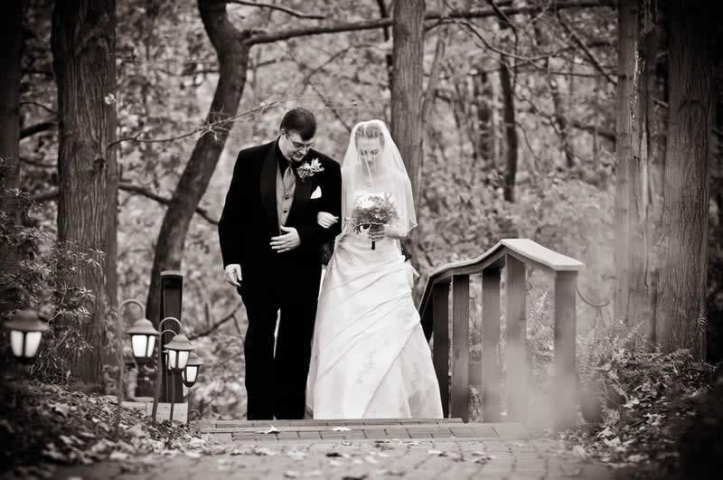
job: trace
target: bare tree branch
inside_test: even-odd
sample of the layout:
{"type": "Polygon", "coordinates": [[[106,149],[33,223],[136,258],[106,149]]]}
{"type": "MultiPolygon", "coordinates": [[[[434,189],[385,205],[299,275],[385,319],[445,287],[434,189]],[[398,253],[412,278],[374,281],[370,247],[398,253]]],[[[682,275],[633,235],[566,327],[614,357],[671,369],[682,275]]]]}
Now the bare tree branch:
{"type": "Polygon", "coordinates": [[[225,129],[230,130],[235,120],[247,116],[263,111],[276,105],[284,101],[280,100],[268,104],[264,103],[253,109],[227,118],[205,124],[190,131],[173,137],[157,138],[141,138],[146,132],[141,130],[130,136],[121,138],[109,144],[108,149],[123,142],[131,141],[141,143],[163,143],[175,141],[190,137],[199,133],[202,135],[209,134],[215,134],[219,131],[225,129]]]}
{"type": "Polygon", "coordinates": [[[41,103],[34,101],[21,101],[23,102],[19,102],[19,106],[29,105],[33,105],[41,108],[54,115],[57,115],[57,111],[41,103]]]}
{"type": "Polygon", "coordinates": [[[239,303],[230,313],[225,316],[220,320],[206,329],[202,331],[197,333],[193,333],[189,336],[189,340],[192,341],[202,337],[206,337],[231,320],[236,320],[236,314],[240,309],[243,303],[239,303]]]}
{"type": "Polygon", "coordinates": [[[263,8],[279,11],[298,18],[307,19],[322,20],[326,18],[326,16],[317,14],[309,14],[278,5],[261,2],[255,2],[239,0],[227,0],[227,3],[263,8]]]}
{"type": "Polygon", "coordinates": [[[617,85],[617,81],[609,72],[605,70],[601,63],[582,39],[567,22],[564,18],[563,15],[558,12],[557,17],[564,30],[568,33],[573,40],[581,49],[591,62],[596,69],[613,85],[617,85]]]}
{"type": "Polygon", "coordinates": [[[21,129],[19,137],[20,140],[42,132],[50,130],[58,125],[55,120],[47,120],[21,129]]]}
{"type": "MultiPolygon", "coordinates": [[[[121,182],[119,185],[119,189],[133,194],[139,195],[157,202],[158,203],[166,206],[170,204],[171,200],[156,193],[147,188],[126,182],[121,182]]],[[[32,201],[40,203],[51,200],[55,200],[58,195],[58,188],[54,188],[49,191],[34,195],[30,197],[32,201]]],[[[213,218],[207,210],[199,206],[195,208],[195,213],[212,225],[218,225],[218,219],[213,218]]]]}
{"type": "Polygon", "coordinates": [[[45,168],[52,169],[57,168],[57,164],[54,163],[50,164],[37,161],[24,157],[20,157],[20,161],[29,165],[40,168],[45,168]]]}
{"type": "MultiPolygon", "coordinates": [[[[248,38],[247,43],[251,45],[270,43],[300,37],[345,32],[377,29],[391,26],[393,21],[387,17],[381,19],[358,22],[348,22],[287,30],[274,33],[257,33],[248,38]]],[[[582,8],[607,7],[615,7],[618,3],[614,0],[588,0],[566,1],[561,0],[553,5],[541,7],[534,6],[516,7],[499,7],[500,12],[507,16],[514,15],[536,14],[548,10],[558,10],[582,8]]],[[[438,12],[430,11],[425,16],[425,20],[438,20],[448,18],[487,18],[499,15],[491,8],[483,8],[462,12],[452,12],[447,15],[438,12]]]]}
{"type": "MultiPolygon", "coordinates": [[[[164,205],[170,205],[171,200],[160,195],[146,188],[126,182],[121,182],[118,189],[131,193],[143,196],[164,205]]],[[[218,225],[218,219],[213,218],[205,208],[199,206],[195,208],[195,212],[209,223],[213,225],[218,225]]]]}

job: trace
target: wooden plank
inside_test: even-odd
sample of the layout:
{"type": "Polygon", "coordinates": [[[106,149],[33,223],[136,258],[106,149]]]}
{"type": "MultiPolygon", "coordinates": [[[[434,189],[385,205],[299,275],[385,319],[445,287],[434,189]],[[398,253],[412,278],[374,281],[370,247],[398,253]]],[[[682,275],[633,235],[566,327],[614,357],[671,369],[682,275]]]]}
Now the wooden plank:
{"type": "Polygon", "coordinates": [[[449,416],[449,314],[448,310],[449,302],[449,283],[443,283],[434,285],[433,299],[434,327],[433,335],[434,337],[434,350],[433,359],[439,385],[444,417],[449,416]]]}
{"type": "Polygon", "coordinates": [[[506,390],[508,421],[522,421],[526,411],[527,391],[527,377],[528,373],[525,348],[526,342],[526,267],[523,262],[512,256],[508,255],[506,261],[506,274],[507,278],[506,289],[506,390]]]}
{"type": "Polygon", "coordinates": [[[564,430],[574,426],[577,418],[576,397],[576,366],[575,349],[576,319],[576,294],[577,272],[557,272],[555,280],[555,314],[554,337],[554,374],[553,383],[554,427],[556,431],[564,430]]]}
{"type": "Polygon", "coordinates": [[[469,419],[469,354],[470,350],[469,343],[469,275],[453,276],[453,315],[452,356],[452,376],[451,415],[455,417],[461,417],[466,423],[469,419]]]}
{"type": "Polygon", "coordinates": [[[584,268],[584,264],[576,259],[563,255],[547,248],[529,239],[505,239],[500,242],[507,248],[525,258],[545,266],[555,271],[578,271],[584,268]]]}
{"type": "Polygon", "coordinates": [[[500,366],[498,360],[498,349],[500,338],[500,280],[501,276],[500,269],[495,268],[482,271],[482,296],[483,300],[482,323],[482,369],[481,390],[483,406],[483,422],[499,422],[501,411],[500,399],[501,379],[500,366]]]}

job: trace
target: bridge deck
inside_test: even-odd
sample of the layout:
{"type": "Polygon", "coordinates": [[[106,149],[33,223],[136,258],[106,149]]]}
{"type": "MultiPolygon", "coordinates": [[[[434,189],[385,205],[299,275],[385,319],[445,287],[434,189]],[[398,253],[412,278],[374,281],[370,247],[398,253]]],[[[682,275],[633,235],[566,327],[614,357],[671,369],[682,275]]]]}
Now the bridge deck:
{"type": "Polygon", "coordinates": [[[522,425],[515,423],[462,423],[461,419],[382,419],[378,420],[348,420],[236,421],[220,420],[213,422],[202,422],[193,424],[193,430],[218,442],[239,441],[259,442],[264,441],[332,441],[355,440],[430,440],[524,439],[528,437],[528,432],[522,425]]]}

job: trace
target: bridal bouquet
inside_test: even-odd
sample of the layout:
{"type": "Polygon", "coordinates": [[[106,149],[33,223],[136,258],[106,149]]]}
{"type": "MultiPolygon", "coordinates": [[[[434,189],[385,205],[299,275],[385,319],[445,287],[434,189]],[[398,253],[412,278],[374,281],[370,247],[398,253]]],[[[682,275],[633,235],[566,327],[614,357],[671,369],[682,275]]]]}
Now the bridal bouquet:
{"type": "MultiPolygon", "coordinates": [[[[356,233],[361,233],[362,229],[367,229],[373,226],[378,226],[387,225],[399,217],[392,196],[388,193],[383,194],[366,194],[357,196],[351,222],[356,233]]],[[[371,250],[375,250],[375,241],[372,242],[371,250]]]]}

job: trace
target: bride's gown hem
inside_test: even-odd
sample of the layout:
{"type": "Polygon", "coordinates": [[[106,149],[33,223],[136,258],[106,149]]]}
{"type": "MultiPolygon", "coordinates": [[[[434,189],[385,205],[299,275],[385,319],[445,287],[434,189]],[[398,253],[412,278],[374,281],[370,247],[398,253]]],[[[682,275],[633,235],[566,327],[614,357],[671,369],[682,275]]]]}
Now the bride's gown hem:
{"type": "Polygon", "coordinates": [[[411,293],[412,267],[404,261],[398,240],[388,238],[377,242],[374,251],[366,235],[347,234],[338,241],[334,255],[328,266],[319,300],[307,392],[307,415],[312,414],[315,419],[408,418],[443,418],[441,400],[429,346],[425,339],[411,293]]]}

